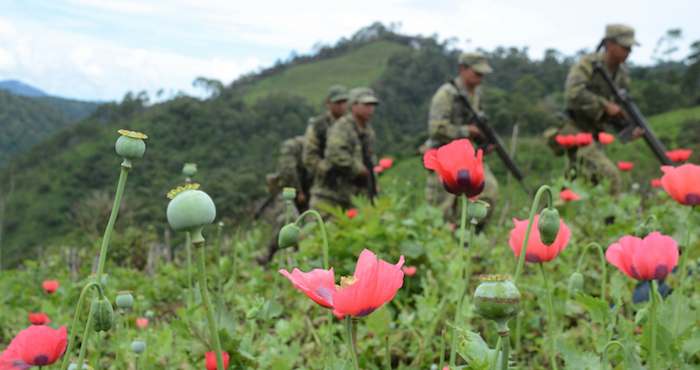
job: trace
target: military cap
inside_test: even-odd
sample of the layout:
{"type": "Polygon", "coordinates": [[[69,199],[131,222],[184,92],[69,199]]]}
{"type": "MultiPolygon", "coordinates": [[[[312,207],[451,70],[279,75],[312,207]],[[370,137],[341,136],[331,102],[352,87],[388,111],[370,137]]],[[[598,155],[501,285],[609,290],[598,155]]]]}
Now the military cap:
{"type": "Polygon", "coordinates": [[[494,71],[488,63],[486,57],[482,53],[478,52],[464,52],[459,57],[459,64],[471,68],[478,73],[483,74],[488,74],[494,71]]]}
{"type": "Polygon", "coordinates": [[[342,85],[332,85],[328,90],[326,99],[329,101],[334,103],[348,100],[348,95],[347,88],[342,85]]]}
{"type": "Polygon", "coordinates": [[[349,104],[352,105],[356,103],[365,104],[378,104],[379,101],[376,95],[372,89],[365,87],[357,87],[350,90],[349,96],[349,104]]]}
{"type": "Polygon", "coordinates": [[[633,28],[627,25],[621,24],[607,24],[605,31],[605,39],[611,40],[625,47],[630,47],[634,46],[639,45],[635,38],[635,32],[633,28]]]}

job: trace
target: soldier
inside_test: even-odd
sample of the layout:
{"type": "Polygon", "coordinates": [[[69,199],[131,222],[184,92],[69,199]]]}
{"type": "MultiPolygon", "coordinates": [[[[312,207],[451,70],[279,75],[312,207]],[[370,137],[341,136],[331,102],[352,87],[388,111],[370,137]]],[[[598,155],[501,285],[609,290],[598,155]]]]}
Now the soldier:
{"type": "Polygon", "coordinates": [[[321,163],[323,159],[326,143],[327,132],[333,123],[345,114],[346,110],[346,105],[348,98],[347,89],[341,85],[334,85],[329,88],[325,103],[327,108],[325,113],[310,119],[305,134],[305,142],[303,150],[303,162],[309,172],[315,177],[319,171],[319,167],[325,166],[325,163],[321,163]]]}
{"type": "MultiPolygon", "coordinates": [[[[473,117],[459,97],[458,89],[465,93],[472,108],[478,112],[482,111],[480,104],[481,96],[480,86],[483,76],[493,71],[483,54],[476,52],[462,53],[459,58],[458,75],[452,80],[442,85],[433,96],[430,107],[428,124],[429,138],[426,144],[427,148],[437,148],[459,138],[469,138],[478,145],[483,139],[482,133],[473,122],[473,117]]],[[[457,198],[444,190],[437,174],[432,174],[427,177],[426,198],[427,202],[442,209],[446,219],[456,220],[457,212],[457,198]]],[[[485,163],[484,166],[485,186],[480,198],[486,201],[491,205],[491,211],[498,195],[498,184],[493,174],[485,163]]]]}
{"type": "MultiPolygon", "coordinates": [[[[581,133],[590,133],[596,142],[592,145],[569,149],[567,153],[572,164],[580,163],[580,173],[595,183],[604,178],[610,180],[611,192],[616,193],[621,189],[622,180],[618,170],[611,160],[607,158],[598,142],[598,134],[603,131],[605,125],[624,118],[624,113],[620,106],[614,102],[613,94],[600,74],[594,72],[594,64],[599,63],[609,74],[619,89],[628,89],[630,82],[628,71],[624,63],[628,57],[633,45],[639,45],[635,39],[633,27],[620,24],[611,24],[606,26],[605,35],[596,52],[583,56],[578,63],[572,66],[567,77],[565,88],[565,95],[567,110],[571,120],[565,124],[561,131],[564,134],[581,133]],[[604,52],[599,51],[604,46],[604,52]]],[[[638,127],[632,135],[637,138],[644,133],[638,127]]]]}
{"type": "Polygon", "coordinates": [[[263,265],[269,262],[278,249],[278,232],[285,223],[294,220],[287,220],[287,212],[282,195],[282,188],[287,187],[296,188],[296,197],[292,216],[295,217],[308,208],[308,196],[311,184],[310,177],[302,161],[302,155],[304,144],[304,136],[297,136],[286,140],[282,144],[278,160],[277,172],[267,176],[268,190],[271,196],[266,203],[258,213],[264,213],[264,217],[272,226],[275,231],[274,236],[269,242],[266,255],[258,257],[258,262],[263,265]]]}
{"type": "Polygon", "coordinates": [[[372,89],[361,87],[350,90],[349,106],[349,112],[332,125],[328,132],[323,163],[314,181],[311,192],[311,208],[318,209],[322,203],[337,205],[347,209],[351,207],[351,197],[360,194],[369,194],[370,172],[373,168],[372,164],[367,165],[364,158],[372,158],[375,134],[370,124],[375,108],[379,102],[372,89]]]}

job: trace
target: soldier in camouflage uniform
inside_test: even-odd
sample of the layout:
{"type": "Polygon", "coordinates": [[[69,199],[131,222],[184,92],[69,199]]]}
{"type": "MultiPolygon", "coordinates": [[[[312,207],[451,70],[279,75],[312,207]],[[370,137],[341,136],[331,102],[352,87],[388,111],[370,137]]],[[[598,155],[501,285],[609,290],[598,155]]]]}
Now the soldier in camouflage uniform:
{"type": "Polygon", "coordinates": [[[273,198],[270,205],[264,209],[263,218],[269,222],[275,231],[274,236],[269,242],[266,254],[257,258],[262,265],[269,262],[278,249],[278,233],[282,226],[294,220],[287,220],[288,216],[296,217],[308,208],[308,196],[311,185],[311,177],[302,162],[302,154],[305,140],[303,136],[298,136],[285,140],[282,144],[278,160],[277,172],[267,176],[268,190],[273,198]],[[282,197],[282,190],[285,186],[295,188],[297,195],[292,212],[288,215],[285,202],[282,197]]]}
{"type": "MultiPolygon", "coordinates": [[[[619,89],[628,89],[630,82],[628,70],[624,63],[636,42],[633,28],[622,24],[611,24],[606,26],[605,36],[598,49],[605,47],[604,51],[585,55],[570,69],[565,86],[565,95],[567,111],[571,119],[561,130],[562,135],[582,132],[591,133],[596,142],[592,145],[568,150],[571,164],[580,164],[579,172],[594,183],[605,178],[610,181],[611,191],[615,193],[619,192],[622,182],[618,169],[602,150],[601,144],[597,142],[599,133],[605,130],[605,125],[617,119],[624,119],[624,114],[619,105],[615,103],[613,94],[600,73],[594,73],[594,64],[600,64],[609,74],[619,89]]],[[[633,135],[637,137],[644,133],[637,129],[633,135]]]]}
{"type": "Polygon", "coordinates": [[[305,140],[303,151],[303,162],[307,169],[314,177],[319,172],[319,168],[328,166],[323,162],[326,143],[327,133],[332,124],[345,114],[348,97],[347,89],[343,86],[339,85],[330,86],[326,100],[327,111],[325,113],[310,119],[304,136],[305,140]]]}
{"type": "MultiPolygon", "coordinates": [[[[465,93],[472,108],[477,112],[481,112],[482,108],[480,104],[481,96],[480,84],[483,76],[492,72],[492,70],[483,54],[476,52],[462,53],[459,58],[459,73],[454,79],[442,85],[433,96],[430,106],[428,128],[429,138],[426,144],[427,148],[437,148],[454,140],[462,138],[469,138],[478,145],[482,141],[483,136],[478,128],[473,122],[473,117],[459,97],[459,91],[465,93]]],[[[430,174],[427,179],[426,194],[426,199],[429,204],[439,207],[443,210],[446,219],[455,221],[457,217],[457,197],[445,191],[437,174],[430,174]]],[[[485,186],[480,198],[484,200],[490,204],[489,213],[493,210],[493,206],[498,196],[498,184],[493,174],[485,163],[484,165],[485,186]]]]}
{"type": "Polygon", "coordinates": [[[332,125],[328,132],[323,164],[315,178],[311,193],[311,208],[317,209],[324,203],[331,205],[337,205],[346,209],[351,207],[351,197],[361,194],[368,194],[369,173],[374,169],[365,165],[363,159],[363,152],[372,158],[375,135],[370,123],[375,107],[379,102],[373,91],[368,88],[362,87],[350,90],[349,112],[332,125]]]}

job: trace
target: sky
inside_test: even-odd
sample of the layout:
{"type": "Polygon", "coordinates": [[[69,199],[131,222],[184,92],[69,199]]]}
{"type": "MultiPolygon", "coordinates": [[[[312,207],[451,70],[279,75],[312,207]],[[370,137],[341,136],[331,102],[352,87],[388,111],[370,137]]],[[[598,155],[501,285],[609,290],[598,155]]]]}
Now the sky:
{"type": "Polygon", "coordinates": [[[192,81],[199,76],[217,79],[227,84],[240,76],[272,65],[277,59],[286,59],[292,52],[308,54],[316,43],[331,44],[376,21],[400,24],[400,32],[411,35],[438,35],[439,39],[456,38],[455,46],[463,50],[492,49],[497,46],[529,47],[530,57],[541,58],[545,49],[554,48],[569,55],[584,48],[593,48],[602,37],[606,23],[626,23],[635,27],[641,46],[634,49],[629,61],[638,64],[651,64],[655,43],[670,28],[682,28],[683,34],[675,59],[686,57],[690,43],[700,39],[700,4],[697,0],[635,1],[590,0],[573,2],[558,0],[430,0],[355,0],[348,2],[314,0],[310,1],[154,0],[0,0],[0,79],[18,79],[53,95],[86,100],[119,100],[129,91],[147,91],[152,96],[162,88],[165,97],[181,92],[196,95],[205,93],[192,86],[192,81]]]}

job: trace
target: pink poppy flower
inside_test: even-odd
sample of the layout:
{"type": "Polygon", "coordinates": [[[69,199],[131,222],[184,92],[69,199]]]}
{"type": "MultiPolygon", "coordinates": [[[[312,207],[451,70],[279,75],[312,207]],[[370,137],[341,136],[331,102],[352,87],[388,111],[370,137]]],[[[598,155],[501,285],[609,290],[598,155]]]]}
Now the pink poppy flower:
{"type": "Polygon", "coordinates": [[[561,146],[564,148],[571,148],[576,146],[576,136],[574,135],[556,135],[555,138],[556,143],[561,146]]]}
{"type": "Polygon", "coordinates": [[[619,161],[617,164],[617,166],[619,170],[625,172],[633,170],[634,164],[633,162],[623,161],[619,161]]]}
{"type": "Polygon", "coordinates": [[[32,325],[18,333],[6,349],[0,356],[0,369],[26,369],[36,366],[44,366],[53,364],[62,356],[66,349],[67,343],[67,335],[66,326],[56,329],[43,325],[32,325]]]}
{"type": "Polygon", "coordinates": [[[605,145],[609,145],[615,141],[615,136],[611,134],[604,132],[600,132],[598,135],[598,140],[601,144],[605,145]]]}
{"type": "Polygon", "coordinates": [[[386,157],[379,160],[379,166],[380,166],[385,170],[390,169],[393,165],[393,159],[391,158],[386,157]]]}
{"type": "Polygon", "coordinates": [[[417,271],[417,267],[413,266],[403,266],[402,269],[405,275],[411,277],[415,275],[417,271]]]}
{"type": "Polygon", "coordinates": [[[341,286],[333,294],[333,313],[340,318],[349,315],[353,317],[363,317],[371,313],[393,299],[399,289],[403,284],[404,273],[402,269],[404,262],[404,256],[400,257],[398,263],[394,265],[380,259],[371,251],[364,249],[359,257],[353,277],[341,279],[341,286]]]}
{"type": "Polygon", "coordinates": [[[144,329],[148,327],[149,323],[149,319],[144,317],[138,317],[135,322],[137,327],[140,329],[144,329]]]}
{"type": "Polygon", "coordinates": [[[696,205],[700,204],[700,166],[692,164],[685,164],[678,167],[662,166],[661,169],[664,173],[661,179],[661,182],[664,189],[671,197],[681,204],[686,205],[696,205]]]}
{"type": "Polygon", "coordinates": [[[577,146],[582,147],[590,145],[593,141],[593,137],[591,133],[582,132],[575,135],[575,139],[576,143],[577,146]]]}
{"type": "Polygon", "coordinates": [[[580,200],[580,196],[570,189],[566,189],[562,190],[559,195],[561,200],[565,202],[575,201],[580,200]]]}
{"type": "Polygon", "coordinates": [[[350,219],[354,219],[358,214],[359,213],[357,209],[353,208],[351,208],[346,211],[346,216],[350,219]]]}
{"type": "Polygon", "coordinates": [[[45,325],[51,322],[51,321],[47,314],[43,312],[39,312],[35,313],[31,311],[28,315],[28,319],[32,325],[45,325]]]}
{"type": "Polygon", "coordinates": [[[373,167],[373,172],[376,174],[381,174],[384,170],[384,169],[381,165],[377,165],[373,167]]]}
{"type": "MultiPolygon", "coordinates": [[[[205,353],[205,366],[207,370],[217,370],[217,359],[216,352],[213,351],[205,353]]],[[[230,360],[230,357],[228,353],[224,351],[222,354],[224,369],[228,368],[230,360]]]]}
{"type": "Polygon", "coordinates": [[[679,255],[677,243],[673,238],[663,235],[658,232],[652,232],[643,239],[633,236],[624,236],[616,243],[611,244],[606,251],[606,257],[607,261],[631,278],[642,280],[663,279],[670,273],[677,264],[679,255]]]}
{"type": "Polygon", "coordinates": [[[662,183],[661,178],[650,179],[650,185],[654,188],[660,188],[662,187],[662,183]]]}
{"type": "Polygon", "coordinates": [[[283,269],[278,270],[280,273],[291,281],[295,288],[299,290],[305,294],[315,302],[325,308],[333,308],[333,295],[336,290],[333,268],[327,270],[319,269],[315,269],[310,272],[306,273],[294,268],[291,274],[287,271],[283,269]]]}
{"type": "Polygon", "coordinates": [[[480,149],[475,152],[474,148],[469,140],[465,139],[457,139],[437,149],[430,149],[424,155],[423,160],[425,168],[436,172],[440,178],[445,189],[449,192],[456,195],[465,195],[471,198],[475,197],[481,193],[484,188],[483,151],[480,149]]]}
{"type": "MultiPolygon", "coordinates": [[[[550,246],[544,245],[540,239],[538,224],[539,215],[536,215],[532,227],[526,250],[525,261],[534,263],[552,261],[559,253],[565,249],[569,241],[571,234],[570,230],[566,224],[561,220],[559,230],[554,242],[550,246]]],[[[510,233],[509,244],[515,256],[519,257],[527,228],[528,220],[518,220],[513,218],[514,226],[510,233]]]]}
{"type": "Polygon", "coordinates": [[[52,294],[56,292],[59,287],[59,282],[56,280],[46,280],[42,282],[42,287],[47,294],[52,294]]]}
{"type": "Polygon", "coordinates": [[[690,149],[677,149],[675,150],[667,151],[666,154],[669,159],[674,162],[684,162],[688,160],[692,154],[692,150],[690,149]]]}

